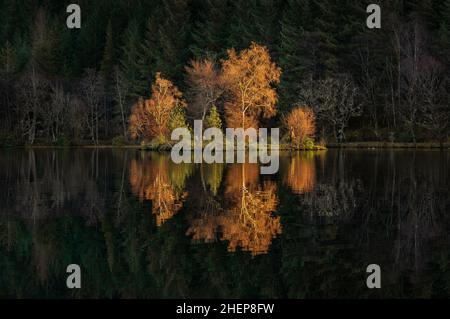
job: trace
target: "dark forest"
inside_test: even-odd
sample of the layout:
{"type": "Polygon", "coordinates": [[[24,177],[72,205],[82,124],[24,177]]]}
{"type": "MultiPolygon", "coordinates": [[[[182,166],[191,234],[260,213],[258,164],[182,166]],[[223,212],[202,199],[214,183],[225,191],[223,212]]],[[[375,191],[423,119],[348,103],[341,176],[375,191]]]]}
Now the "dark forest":
{"type": "MultiPolygon", "coordinates": [[[[68,30],[66,23],[68,1],[52,1],[0,0],[0,145],[46,144],[63,145],[136,143],[156,136],[133,132],[133,108],[139,112],[139,101],[150,98],[160,79],[173,87],[175,96],[184,98],[170,113],[167,125],[185,123],[188,127],[199,114],[199,79],[208,82],[215,73],[226,73],[225,65],[230,61],[230,48],[242,56],[256,47],[269,54],[269,60],[276,65],[272,86],[276,93],[271,116],[257,118],[258,124],[268,127],[281,127],[284,135],[288,135],[289,112],[298,107],[305,107],[312,110],[314,118],[313,136],[316,141],[335,142],[385,141],[394,142],[448,142],[449,128],[450,0],[400,1],[381,1],[382,15],[382,29],[369,29],[366,25],[368,1],[251,0],[245,1],[223,0],[168,0],[162,1],[116,0],[80,1],[82,28],[68,30]]],[[[230,123],[227,98],[218,92],[213,103],[205,104],[201,118],[214,123],[230,123]]]]}

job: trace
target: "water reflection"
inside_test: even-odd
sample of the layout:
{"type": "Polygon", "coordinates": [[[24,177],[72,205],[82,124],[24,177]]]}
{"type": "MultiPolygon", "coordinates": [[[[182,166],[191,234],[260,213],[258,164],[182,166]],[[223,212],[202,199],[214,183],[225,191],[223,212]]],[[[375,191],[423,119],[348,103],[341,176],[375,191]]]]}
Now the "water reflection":
{"type": "Polygon", "coordinates": [[[142,153],[140,159],[132,159],[130,169],[130,183],[132,192],[142,200],[150,200],[152,204],[152,212],[155,216],[157,226],[161,226],[166,221],[171,218],[180,210],[187,195],[188,194],[184,191],[186,178],[191,174],[192,170],[190,165],[172,165],[169,157],[158,154],[148,154],[142,153]]]}
{"type": "Polygon", "coordinates": [[[260,176],[257,164],[174,165],[168,155],[130,150],[117,151],[85,149],[65,151],[47,150],[20,150],[2,151],[0,161],[0,297],[171,297],[219,297],[228,298],[251,297],[327,298],[336,297],[449,297],[450,273],[449,162],[449,152],[375,151],[328,151],[324,153],[304,153],[282,154],[280,172],[274,176],[260,176]],[[66,267],[70,263],[82,264],[83,272],[83,289],[72,292],[65,289],[66,267]],[[372,263],[380,264],[383,270],[383,290],[368,291],[365,285],[365,267],[372,263]]]}
{"type": "Polygon", "coordinates": [[[228,242],[228,251],[233,252],[239,247],[244,251],[250,251],[253,256],[267,252],[274,237],[281,233],[280,217],[272,216],[276,209],[278,200],[276,192],[276,183],[271,181],[259,182],[259,166],[255,164],[245,164],[234,164],[230,166],[227,173],[225,189],[223,199],[214,199],[207,195],[202,203],[203,208],[197,216],[191,219],[187,235],[192,236],[194,242],[214,242],[219,234],[219,239],[228,242]]]}
{"type": "Polygon", "coordinates": [[[288,169],[285,174],[284,181],[291,188],[294,193],[301,194],[307,193],[313,190],[316,184],[316,169],[315,156],[323,156],[326,152],[299,152],[293,156],[289,156],[289,164],[288,169]]]}

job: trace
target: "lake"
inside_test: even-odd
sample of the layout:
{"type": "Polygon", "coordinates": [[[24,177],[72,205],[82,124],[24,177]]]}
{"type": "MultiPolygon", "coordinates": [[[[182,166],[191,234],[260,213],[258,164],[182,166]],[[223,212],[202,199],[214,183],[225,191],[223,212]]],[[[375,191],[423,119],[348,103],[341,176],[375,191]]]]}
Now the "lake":
{"type": "Polygon", "coordinates": [[[378,150],[331,150],[319,152],[281,153],[279,172],[275,175],[260,175],[258,164],[173,164],[169,155],[131,149],[66,149],[0,150],[0,297],[7,298],[408,298],[450,297],[450,151],[378,150]],[[77,264],[81,267],[82,288],[70,290],[66,286],[68,264],[77,264]],[[381,289],[368,289],[366,267],[377,263],[381,268],[381,289]]]}

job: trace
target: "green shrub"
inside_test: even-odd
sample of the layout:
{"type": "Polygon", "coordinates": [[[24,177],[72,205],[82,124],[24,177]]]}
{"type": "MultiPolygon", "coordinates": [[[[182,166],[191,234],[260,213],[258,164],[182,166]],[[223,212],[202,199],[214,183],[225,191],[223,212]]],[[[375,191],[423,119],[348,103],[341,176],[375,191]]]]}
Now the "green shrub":
{"type": "Polygon", "coordinates": [[[125,139],[123,135],[121,135],[114,137],[112,140],[112,145],[115,146],[122,146],[126,144],[126,143],[125,139]]]}
{"type": "Polygon", "coordinates": [[[68,138],[63,135],[58,137],[54,144],[58,147],[69,147],[71,144],[70,140],[68,138]]]}
{"type": "Polygon", "coordinates": [[[315,148],[314,140],[310,138],[306,138],[303,143],[303,148],[307,150],[314,150],[315,148]]]}
{"type": "Polygon", "coordinates": [[[167,144],[167,141],[165,137],[163,136],[159,136],[154,138],[147,144],[147,148],[148,147],[152,149],[158,149],[162,147],[167,144]]]}
{"type": "Polygon", "coordinates": [[[15,140],[13,135],[7,133],[4,133],[0,134],[0,147],[12,147],[18,144],[17,143],[15,140]]]}

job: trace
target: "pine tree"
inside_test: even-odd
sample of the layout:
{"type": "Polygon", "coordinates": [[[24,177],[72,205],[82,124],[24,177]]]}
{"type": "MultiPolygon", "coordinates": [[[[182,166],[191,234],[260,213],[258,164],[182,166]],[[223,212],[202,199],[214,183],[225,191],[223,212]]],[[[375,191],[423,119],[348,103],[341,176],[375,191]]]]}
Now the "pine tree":
{"type": "Polygon", "coordinates": [[[280,44],[280,65],[283,71],[282,80],[280,84],[280,105],[282,110],[285,111],[295,102],[298,96],[302,81],[310,76],[317,78],[325,77],[335,71],[337,67],[337,60],[334,52],[336,49],[336,41],[334,37],[335,27],[332,14],[333,4],[330,0],[313,1],[307,0],[289,0],[288,5],[285,7],[281,23],[280,44]]]}
{"type": "Polygon", "coordinates": [[[149,71],[143,64],[142,62],[147,62],[143,58],[141,53],[142,51],[141,39],[138,24],[135,20],[132,20],[125,31],[124,38],[124,44],[121,48],[121,52],[120,67],[124,77],[129,84],[128,99],[136,101],[139,96],[143,96],[148,89],[148,79],[149,75],[143,73],[149,71]]]}
{"type": "Polygon", "coordinates": [[[105,47],[104,45],[103,57],[100,66],[100,74],[103,80],[108,87],[111,83],[114,63],[114,51],[113,34],[111,21],[109,21],[106,32],[105,47]]]}
{"type": "Polygon", "coordinates": [[[442,11],[442,16],[439,31],[439,43],[442,49],[442,54],[449,64],[450,64],[450,0],[447,0],[443,3],[441,13],[442,11]]]}
{"type": "Polygon", "coordinates": [[[207,116],[205,120],[204,127],[205,129],[210,128],[215,128],[222,129],[222,121],[219,113],[216,106],[214,105],[213,105],[208,116],[207,116]]]}
{"type": "Polygon", "coordinates": [[[156,56],[156,72],[161,72],[167,77],[177,82],[181,82],[184,66],[188,60],[188,55],[189,51],[188,46],[189,41],[188,36],[190,33],[190,13],[189,0],[165,0],[162,10],[161,22],[158,26],[158,43],[161,49],[156,56]]]}
{"type": "Polygon", "coordinates": [[[15,72],[16,68],[16,51],[12,44],[8,41],[6,41],[5,45],[0,51],[0,74],[4,74],[5,76],[9,78],[9,74],[10,75],[15,72]]]}
{"type": "Polygon", "coordinates": [[[177,104],[179,105],[175,106],[171,113],[169,121],[169,130],[172,131],[177,128],[189,128],[189,125],[187,124],[185,111],[185,107],[183,105],[177,104]]]}
{"type": "Polygon", "coordinates": [[[278,54],[280,27],[281,12],[283,1],[277,0],[260,0],[256,5],[252,12],[252,16],[254,23],[255,38],[254,41],[268,47],[272,57],[277,60],[278,54]]]}
{"type": "Polygon", "coordinates": [[[207,0],[202,2],[202,7],[199,15],[199,19],[195,21],[192,31],[192,43],[190,46],[190,50],[194,57],[194,58],[199,60],[208,57],[219,59],[225,57],[226,53],[226,46],[223,41],[228,37],[229,11],[228,0],[207,0]]]}
{"type": "Polygon", "coordinates": [[[307,68],[302,52],[301,42],[305,34],[305,30],[302,25],[308,23],[308,1],[300,0],[289,0],[288,4],[285,8],[281,22],[280,43],[280,66],[283,71],[280,84],[280,103],[281,109],[285,109],[294,102],[297,97],[296,94],[299,89],[301,78],[305,76],[307,68]]]}
{"type": "Polygon", "coordinates": [[[43,8],[39,8],[36,14],[34,24],[32,35],[32,48],[31,55],[33,65],[37,67],[42,71],[51,74],[55,74],[58,69],[58,34],[56,30],[50,26],[50,25],[47,13],[43,8]]]}
{"type": "Polygon", "coordinates": [[[250,46],[251,42],[255,42],[257,33],[256,28],[254,21],[254,16],[251,14],[256,6],[256,0],[250,0],[242,1],[236,0],[232,1],[231,10],[231,16],[227,19],[229,19],[229,34],[228,38],[226,42],[228,48],[234,48],[237,50],[242,50],[250,46]]]}

